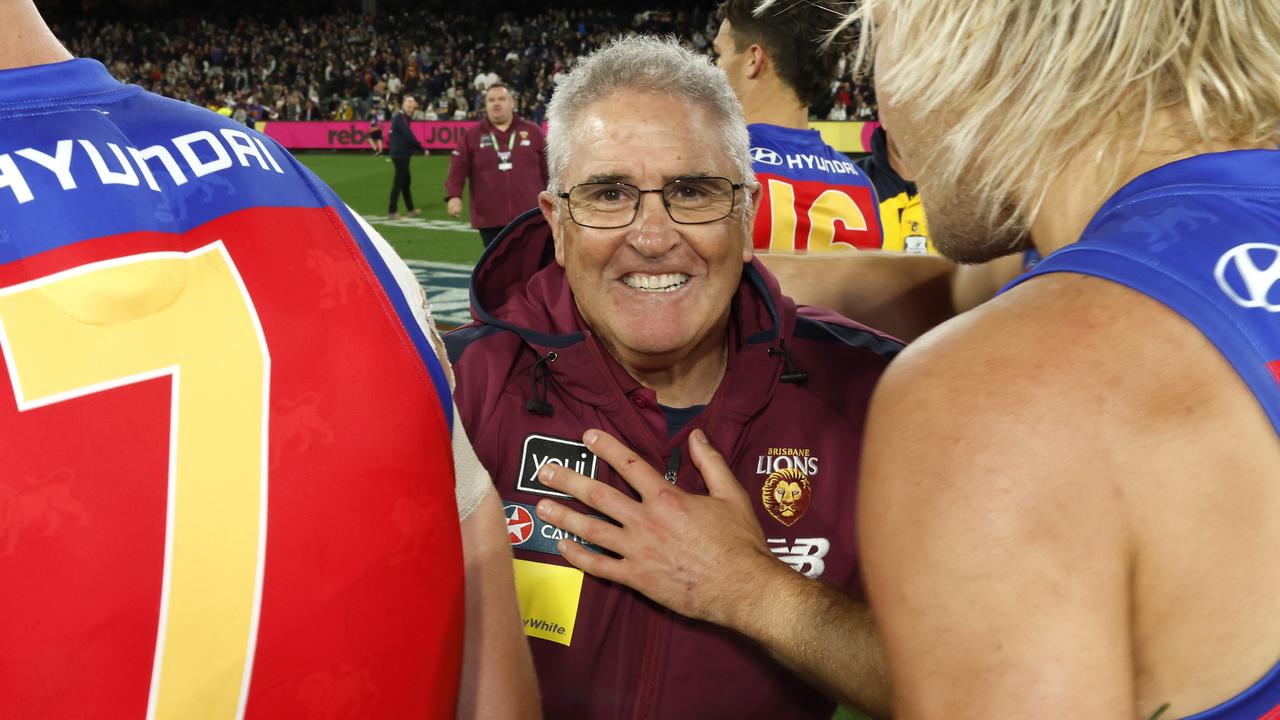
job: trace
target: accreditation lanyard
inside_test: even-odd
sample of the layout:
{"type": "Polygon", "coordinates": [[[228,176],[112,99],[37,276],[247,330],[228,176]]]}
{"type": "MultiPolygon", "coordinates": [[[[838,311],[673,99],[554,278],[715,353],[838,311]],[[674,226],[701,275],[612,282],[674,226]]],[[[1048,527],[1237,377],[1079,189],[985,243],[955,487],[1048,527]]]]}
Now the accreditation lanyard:
{"type": "Polygon", "coordinates": [[[491,132],[487,133],[498,157],[498,171],[509,171],[513,168],[512,157],[512,151],[514,147],[516,133],[513,127],[509,137],[508,149],[505,152],[498,149],[498,142],[495,135],[491,132]]]}

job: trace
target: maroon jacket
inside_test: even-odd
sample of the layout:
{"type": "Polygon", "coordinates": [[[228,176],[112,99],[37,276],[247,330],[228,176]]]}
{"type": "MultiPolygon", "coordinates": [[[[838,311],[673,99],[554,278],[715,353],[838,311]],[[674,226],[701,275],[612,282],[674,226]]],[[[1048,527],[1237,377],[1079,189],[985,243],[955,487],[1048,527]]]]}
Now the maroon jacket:
{"type": "MultiPolygon", "coordinates": [[[[712,401],[676,436],[670,439],[655,393],[634,381],[581,323],[562,269],[554,263],[550,229],[538,213],[528,213],[511,224],[481,259],[471,281],[473,322],[445,336],[458,381],[455,395],[464,425],[504,500],[516,560],[566,567],[553,545],[561,533],[532,516],[532,506],[552,492],[536,482],[536,468],[548,461],[570,466],[625,491],[626,484],[579,442],[584,431],[595,426],[616,435],[653,465],[673,471],[681,488],[705,494],[705,484],[688,459],[686,440],[690,429],[702,427],[748,489],[770,548],[797,570],[860,594],[854,527],[856,480],[864,418],[873,386],[900,343],[826,311],[796,307],[758,261],[747,266],[734,302],[728,370],[712,401]]],[[[522,614],[534,655],[548,718],[830,718],[836,705],[736,633],[675,615],[624,586],[585,576],[576,604],[540,618],[522,588],[522,614]],[[564,617],[575,619],[569,634],[564,617]]],[[[569,506],[592,512],[574,500],[569,506]]]]}
{"type": "Polygon", "coordinates": [[[469,180],[471,185],[470,218],[474,228],[502,227],[520,214],[538,205],[537,194],[546,189],[548,182],[545,142],[541,129],[533,123],[516,116],[506,132],[500,131],[486,118],[466,131],[453,152],[445,187],[445,198],[462,197],[464,184],[469,180]],[[499,171],[498,151],[511,153],[512,169],[499,171]]]}

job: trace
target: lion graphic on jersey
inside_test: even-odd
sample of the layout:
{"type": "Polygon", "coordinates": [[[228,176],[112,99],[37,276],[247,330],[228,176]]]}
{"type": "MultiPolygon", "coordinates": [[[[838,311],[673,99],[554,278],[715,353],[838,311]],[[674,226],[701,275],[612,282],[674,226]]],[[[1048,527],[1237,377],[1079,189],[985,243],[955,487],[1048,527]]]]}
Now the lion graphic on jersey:
{"type": "Polygon", "coordinates": [[[765,508],[776,520],[789,527],[797,521],[809,507],[812,494],[810,481],[805,473],[794,467],[778,469],[769,475],[762,488],[762,500],[765,508]]]}

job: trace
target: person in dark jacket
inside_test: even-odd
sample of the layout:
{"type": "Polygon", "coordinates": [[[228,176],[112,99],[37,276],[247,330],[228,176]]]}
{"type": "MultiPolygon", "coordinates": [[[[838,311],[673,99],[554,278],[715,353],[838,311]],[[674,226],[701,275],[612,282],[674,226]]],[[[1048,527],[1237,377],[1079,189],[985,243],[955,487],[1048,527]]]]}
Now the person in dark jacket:
{"type": "Polygon", "coordinates": [[[828,600],[860,596],[854,523],[860,440],[871,391],[900,342],[827,311],[796,307],[752,253],[751,230],[757,194],[742,111],[721,71],[672,42],[633,36],[581,60],[560,86],[549,107],[550,186],[538,208],[515,220],[477,265],[472,287],[474,321],[445,337],[456,374],[460,416],[504,501],[524,624],[533,652],[548,718],[831,718],[836,695],[820,673],[822,647],[859,658],[860,670],[840,698],[877,715],[888,711],[880,647],[868,614],[851,623],[829,624],[821,607],[792,604],[774,592],[802,582],[828,600]],[[644,595],[602,561],[632,563],[663,554],[683,562],[722,567],[722,603],[693,608],[673,597],[644,595]],[[601,428],[626,442],[643,461],[666,470],[656,487],[637,487],[645,506],[678,508],[655,524],[641,522],[627,484],[582,441],[589,428],[601,428]],[[755,553],[731,563],[701,538],[684,534],[683,510],[658,496],[671,493],[716,516],[716,530],[748,536],[755,553]],[[591,496],[622,500],[595,510],[543,482],[549,467],[572,468],[600,483],[591,496]],[[708,442],[723,453],[747,486],[712,487],[695,465],[708,442]]]}
{"type": "Polygon", "coordinates": [[[414,206],[410,190],[411,181],[410,170],[410,161],[413,156],[420,153],[425,154],[426,150],[413,134],[410,121],[418,106],[416,99],[411,94],[403,97],[401,111],[394,114],[391,121],[390,141],[388,154],[394,166],[395,172],[390,196],[388,214],[393,219],[399,219],[398,206],[399,196],[403,194],[405,207],[410,216],[418,216],[422,212],[414,206]]]}
{"type": "Polygon", "coordinates": [[[501,82],[490,85],[485,94],[485,118],[466,131],[454,150],[445,186],[447,212],[457,218],[462,210],[463,187],[469,180],[471,187],[471,225],[480,231],[485,247],[489,246],[507,223],[523,212],[536,206],[539,192],[547,188],[546,150],[542,131],[537,125],[514,114],[514,100],[508,87],[501,82]]]}

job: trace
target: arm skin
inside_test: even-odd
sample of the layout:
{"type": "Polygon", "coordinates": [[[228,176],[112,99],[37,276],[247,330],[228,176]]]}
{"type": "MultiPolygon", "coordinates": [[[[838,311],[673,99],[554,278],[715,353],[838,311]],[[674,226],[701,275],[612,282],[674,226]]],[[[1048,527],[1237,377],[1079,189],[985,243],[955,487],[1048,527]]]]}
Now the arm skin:
{"type": "Polygon", "coordinates": [[[621,560],[591,552],[570,541],[560,541],[557,547],[567,561],[594,576],[624,584],[682,615],[730,628],[759,643],[779,661],[840,700],[878,717],[888,715],[889,688],[880,645],[868,608],[837,589],[797,573],[772,555],[765,543],[748,496],[718,452],[712,448],[700,430],[692,432],[689,444],[691,458],[706,482],[709,496],[696,495],[679,489],[615,439],[602,431],[590,430],[583,437],[588,447],[622,476],[642,496],[638,503],[618,490],[556,465],[544,465],[539,479],[621,523],[621,527],[579,513],[549,499],[537,503],[540,518],[621,555],[621,560]],[[691,546],[701,548],[697,554],[680,551],[691,546]]]}
{"type": "Polygon", "coordinates": [[[858,322],[906,341],[913,339],[953,315],[950,284],[955,265],[950,261],[937,256],[915,255],[868,250],[855,252],[804,255],[762,254],[756,255],[778,279],[782,292],[801,304],[827,308],[858,322]]]}
{"type": "Polygon", "coordinates": [[[904,720],[1003,718],[1135,718],[1130,580],[1136,571],[1123,483],[1148,480],[1140,455],[1156,453],[1136,436],[1132,392],[1145,368],[1128,352],[1143,334],[1115,332],[1124,319],[1109,311],[1086,310],[1083,288],[1099,283],[1065,276],[1031,283],[951,322],[907,349],[889,368],[873,398],[862,466],[858,524],[869,598],[880,626],[893,676],[895,716],[904,720]],[[1068,288],[1046,303],[1041,289],[1068,288]]]}
{"type": "Polygon", "coordinates": [[[464,556],[466,601],[462,674],[457,713],[457,718],[540,718],[540,704],[531,655],[522,631],[514,586],[512,557],[497,491],[490,490],[481,503],[461,524],[464,556]]]}
{"type": "Polygon", "coordinates": [[[941,257],[869,250],[856,252],[809,255],[759,254],[759,258],[779,280],[782,291],[800,304],[829,308],[848,318],[906,341],[913,340],[935,326],[992,298],[1008,282],[1021,273],[1023,254],[1017,253],[979,265],[958,265],[941,257]]]}

